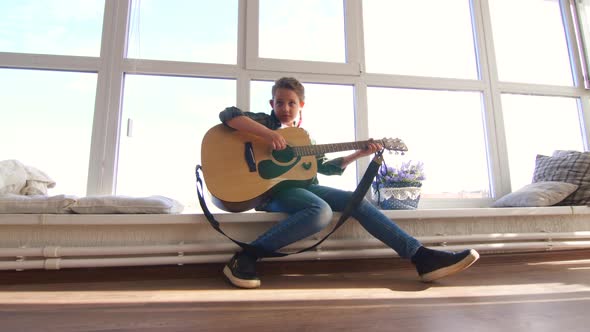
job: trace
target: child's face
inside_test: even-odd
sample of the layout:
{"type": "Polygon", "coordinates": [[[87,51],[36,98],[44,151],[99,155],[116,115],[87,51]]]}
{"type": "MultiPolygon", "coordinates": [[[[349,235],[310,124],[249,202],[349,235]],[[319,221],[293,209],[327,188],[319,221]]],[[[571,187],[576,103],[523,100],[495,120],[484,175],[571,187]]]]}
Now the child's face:
{"type": "Polygon", "coordinates": [[[280,88],[276,90],[273,100],[270,100],[270,104],[274,110],[277,117],[283,125],[291,127],[294,126],[295,119],[297,118],[302,107],[304,106],[304,102],[300,100],[296,93],[292,90],[288,89],[280,88]]]}

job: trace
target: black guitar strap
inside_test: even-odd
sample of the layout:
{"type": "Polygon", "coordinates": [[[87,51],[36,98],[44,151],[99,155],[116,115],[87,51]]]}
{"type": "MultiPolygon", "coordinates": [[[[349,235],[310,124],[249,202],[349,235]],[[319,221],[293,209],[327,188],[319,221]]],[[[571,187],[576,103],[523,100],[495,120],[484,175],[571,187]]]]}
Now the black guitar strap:
{"type": "Polygon", "coordinates": [[[200,173],[202,169],[201,165],[197,165],[195,171],[198,197],[200,205],[207,219],[213,228],[239,246],[244,250],[253,254],[260,258],[265,257],[283,257],[288,255],[295,254],[310,250],[315,248],[323,242],[342,225],[350,216],[354,210],[364,197],[370,186],[383,160],[382,157],[383,150],[377,152],[369,165],[351,198],[333,229],[315,244],[306,248],[290,253],[285,253],[273,251],[269,251],[234,239],[226,234],[220,227],[220,223],[216,220],[208,208],[203,193],[203,182],[200,173]]]}

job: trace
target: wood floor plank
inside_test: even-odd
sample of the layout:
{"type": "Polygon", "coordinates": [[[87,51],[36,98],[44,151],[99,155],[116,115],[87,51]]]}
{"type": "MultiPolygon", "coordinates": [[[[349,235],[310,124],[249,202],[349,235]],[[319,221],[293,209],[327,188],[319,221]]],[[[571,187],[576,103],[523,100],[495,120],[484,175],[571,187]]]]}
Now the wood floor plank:
{"type": "Polygon", "coordinates": [[[102,268],[49,271],[0,271],[0,331],[121,331],[403,331],[587,331],[590,324],[590,250],[575,251],[493,255],[484,255],[474,266],[460,274],[429,284],[419,282],[411,264],[400,259],[288,262],[261,262],[260,269],[262,288],[254,290],[235,289],[221,277],[222,264],[119,268],[102,268]]]}

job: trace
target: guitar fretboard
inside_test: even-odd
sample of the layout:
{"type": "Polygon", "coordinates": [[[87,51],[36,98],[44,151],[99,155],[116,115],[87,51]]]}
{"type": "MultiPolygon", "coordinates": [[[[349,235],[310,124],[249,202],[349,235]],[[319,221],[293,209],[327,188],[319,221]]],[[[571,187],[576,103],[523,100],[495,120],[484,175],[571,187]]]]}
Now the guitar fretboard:
{"type": "MultiPolygon", "coordinates": [[[[311,145],[303,146],[297,146],[291,147],[296,156],[301,156],[320,155],[326,153],[337,152],[351,150],[357,150],[366,148],[369,142],[370,141],[357,141],[353,142],[338,143],[328,144],[311,145]]],[[[370,142],[380,143],[383,144],[381,140],[374,140],[370,142]]]]}

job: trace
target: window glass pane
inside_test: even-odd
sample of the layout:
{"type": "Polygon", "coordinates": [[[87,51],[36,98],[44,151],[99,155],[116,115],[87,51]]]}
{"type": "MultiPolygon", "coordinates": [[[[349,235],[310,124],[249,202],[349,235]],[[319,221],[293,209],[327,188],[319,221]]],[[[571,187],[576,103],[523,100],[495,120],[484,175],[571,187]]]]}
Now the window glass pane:
{"type": "Polygon", "coordinates": [[[563,24],[560,12],[559,1],[522,0],[518,1],[508,0],[493,0],[489,2],[492,24],[493,38],[499,77],[500,81],[560,85],[572,85],[572,78],[563,24]]]}
{"type": "Polygon", "coordinates": [[[379,73],[422,76],[476,79],[478,75],[474,47],[469,0],[442,1],[438,0],[408,1],[404,0],[363,0],[363,18],[365,42],[365,57],[367,72],[379,73]]]}
{"type": "Polygon", "coordinates": [[[310,0],[260,0],[259,29],[259,57],[266,58],[334,62],[342,63],[346,62],[345,51],[344,14],[342,0],[324,0],[320,1],[310,0]]]}
{"type": "Polygon", "coordinates": [[[27,165],[41,170],[56,182],[55,188],[49,189],[49,194],[68,194],[82,196],[86,195],[87,179],[97,76],[97,74],[42,71],[0,69],[0,133],[0,156],[1,160],[16,159],[27,165]]]}
{"type": "Polygon", "coordinates": [[[172,6],[170,1],[164,0],[154,0],[146,1],[134,0],[131,12],[130,37],[128,47],[128,58],[214,63],[236,64],[237,49],[238,0],[175,0],[172,6]]]}
{"type": "Polygon", "coordinates": [[[104,0],[90,0],[86,1],[72,0],[21,0],[17,1],[0,1],[0,52],[37,53],[62,55],[99,56],[104,6],[104,0]]]}
{"type": "MultiPolygon", "coordinates": [[[[117,194],[137,196],[154,195],[162,195],[177,199],[185,206],[185,212],[194,212],[201,209],[197,201],[195,181],[195,165],[200,163],[202,138],[208,129],[220,123],[218,115],[224,108],[235,104],[236,84],[233,80],[126,75],[120,148],[117,181],[117,194]],[[133,120],[131,133],[126,130],[128,119],[133,120]]],[[[212,204],[208,204],[212,211],[217,211],[212,204]]]]}
{"type": "Polygon", "coordinates": [[[369,124],[370,135],[377,138],[386,137],[401,138],[409,148],[405,156],[384,154],[386,163],[396,164],[401,161],[424,161],[426,179],[423,183],[422,198],[484,198],[489,196],[489,181],[483,128],[481,94],[476,92],[460,92],[381,88],[368,88],[369,124]]]}
{"type": "Polygon", "coordinates": [[[272,109],[269,102],[272,98],[272,94],[271,90],[274,82],[268,81],[252,81],[251,84],[250,108],[249,111],[256,112],[261,112],[270,113],[272,109]]]}
{"type": "Polygon", "coordinates": [[[502,99],[502,104],[504,123],[508,148],[508,156],[512,190],[517,190],[523,186],[531,183],[535,166],[535,159],[537,154],[550,155],[556,150],[572,150],[583,151],[583,140],[578,112],[578,98],[503,94],[502,99]]]}
{"type": "MultiPolygon", "coordinates": [[[[301,127],[308,131],[312,141],[317,144],[325,144],[355,141],[353,89],[351,86],[304,83],[305,89],[305,105],[302,111],[302,122],[301,127]]],[[[270,113],[271,109],[268,101],[272,98],[271,89],[274,82],[266,82],[254,81],[251,85],[251,109],[255,112],[265,112],[270,113]]],[[[354,163],[348,166],[342,175],[327,176],[322,174],[318,174],[320,184],[353,191],[356,187],[356,164],[354,163]]],[[[325,155],[330,159],[349,154],[354,151],[342,151],[325,155]]]]}

